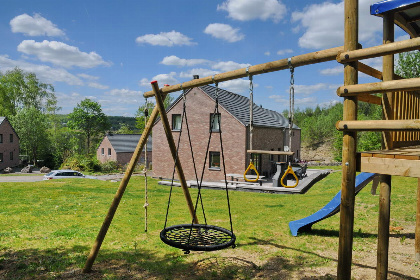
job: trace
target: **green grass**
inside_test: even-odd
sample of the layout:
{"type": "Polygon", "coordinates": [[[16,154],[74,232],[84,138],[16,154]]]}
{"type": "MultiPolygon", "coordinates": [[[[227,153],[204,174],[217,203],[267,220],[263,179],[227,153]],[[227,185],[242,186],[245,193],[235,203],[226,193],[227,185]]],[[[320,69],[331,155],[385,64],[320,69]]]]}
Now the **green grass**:
{"type": "MultiPolygon", "coordinates": [[[[325,256],[322,252],[336,252],[338,247],[339,214],[314,225],[311,232],[291,237],[287,222],[309,215],[323,207],[340,190],[341,172],[335,172],[314,186],[304,195],[280,195],[234,191],[229,193],[231,203],[234,231],[237,237],[237,248],[208,253],[194,252],[185,256],[182,251],[166,245],[160,241],[159,234],[163,228],[169,188],[158,184],[154,179],[149,179],[149,219],[148,232],[144,232],[144,182],[142,177],[132,177],[94,265],[94,273],[85,275],[80,272],[119,185],[115,183],[96,180],[55,180],[32,183],[1,183],[0,191],[0,279],[54,279],[58,278],[75,279],[145,279],[252,279],[271,270],[267,279],[290,275],[301,269],[336,264],[336,253],[331,257],[325,256]]],[[[378,196],[370,195],[370,187],[366,187],[356,198],[354,251],[363,251],[376,246],[377,228],[378,196]]],[[[393,177],[391,226],[405,226],[415,224],[416,195],[417,179],[393,177]]],[[[226,192],[204,189],[203,195],[208,223],[230,228],[226,203],[226,192]]],[[[191,222],[181,188],[175,188],[169,214],[168,225],[191,222]]],[[[196,197],[197,190],[191,189],[192,198],[196,197]]]]}

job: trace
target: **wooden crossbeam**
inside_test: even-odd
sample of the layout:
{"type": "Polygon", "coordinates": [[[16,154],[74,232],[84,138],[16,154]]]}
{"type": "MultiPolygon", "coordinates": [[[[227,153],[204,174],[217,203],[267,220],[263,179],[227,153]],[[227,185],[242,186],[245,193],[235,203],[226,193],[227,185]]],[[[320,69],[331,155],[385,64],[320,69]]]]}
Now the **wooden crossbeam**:
{"type": "Polygon", "coordinates": [[[399,131],[416,130],[420,130],[420,119],[413,119],[411,120],[370,120],[348,121],[337,121],[336,126],[337,130],[342,131],[399,131]]]}
{"type": "Polygon", "coordinates": [[[278,151],[259,150],[247,150],[247,153],[256,154],[262,154],[279,155],[287,155],[289,156],[294,154],[294,152],[278,151]]]}
{"type": "Polygon", "coordinates": [[[369,48],[353,50],[354,51],[341,52],[337,57],[337,61],[340,63],[346,63],[359,60],[377,57],[387,55],[415,50],[420,49],[420,37],[391,43],[390,43],[372,47],[369,48]]]}
{"type": "MultiPolygon", "coordinates": [[[[222,73],[198,79],[195,79],[190,81],[175,85],[163,87],[161,90],[162,93],[169,93],[187,89],[225,81],[246,77],[249,75],[255,75],[277,71],[287,69],[289,68],[289,62],[287,58],[280,60],[269,62],[235,70],[222,73]]],[[[323,62],[335,60],[338,53],[343,50],[343,46],[300,55],[291,57],[291,64],[295,67],[303,66],[323,62]]],[[[154,95],[153,91],[144,92],[144,97],[151,97],[154,95]]]]}
{"type": "Polygon", "coordinates": [[[411,78],[409,79],[388,81],[371,83],[350,85],[342,86],[337,89],[337,95],[341,97],[356,96],[360,94],[375,93],[390,92],[407,91],[420,90],[420,78],[411,78]]]}

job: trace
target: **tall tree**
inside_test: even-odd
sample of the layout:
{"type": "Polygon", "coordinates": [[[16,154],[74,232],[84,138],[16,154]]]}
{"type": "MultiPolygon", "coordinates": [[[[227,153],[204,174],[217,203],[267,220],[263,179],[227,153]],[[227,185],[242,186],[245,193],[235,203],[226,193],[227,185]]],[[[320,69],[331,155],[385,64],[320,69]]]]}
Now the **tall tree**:
{"type": "Polygon", "coordinates": [[[48,150],[49,142],[47,130],[48,128],[48,121],[46,115],[34,106],[26,107],[17,110],[16,115],[10,117],[11,122],[18,135],[20,139],[20,145],[22,150],[28,154],[30,160],[36,165],[37,161],[41,156],[45,155],[48,150]]]}
{"type": "MultiPolygon", "coordinates": [[[[138,109],[136,113],[136,126],[140,131],[140,133],[143,133],[146,124],[145,119],[145,113],[146,107],[148,110],[149,117],[150,115],[155,106],[155,104],[151,102],[145,102],[145,104],[141,105],[138,109]]],[[[174,100],[173,96],[169,94],[165,97],[164,104],[165,109],[167,109],[171,105],[174,100]]]]}
{"type": "Polygon", "coordinates": [[[85,134],[87,142],[87,153],[91,152],[90,151],[92,137],[98,136],[104,133],[110,129],[110,124],[107,117],[103,112],[100,104],[90,99],[86,98],[78,104],[68,116],[69,120],[67,124],[69,128],[79,130],[85,134]]]}
{"type": "Polygon", "coordinates": [[[0,115],[9,117],[15,115],[19,109],[26,107],[33,107],[43,112],[55,110],[57,104],[56,97],[54,93],[54,89],[52,85],[40,82],[34,73],[25,72],[18,68],[13,69],[15,70],[8,71],[4,74],[0,74],[0,115]]]}

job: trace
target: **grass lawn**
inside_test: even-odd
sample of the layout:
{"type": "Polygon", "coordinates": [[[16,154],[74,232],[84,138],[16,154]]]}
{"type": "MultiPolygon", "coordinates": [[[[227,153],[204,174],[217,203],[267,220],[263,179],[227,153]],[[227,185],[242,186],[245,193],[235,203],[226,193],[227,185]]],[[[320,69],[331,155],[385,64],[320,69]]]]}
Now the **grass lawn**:
{"type": "MultiPolygon", "coordinates": [[[[0,279],[335,279],[337,262],[339,214],[314,225],[311,232],[292,237],[287,222],[305,217],[320,209],[341,189],[341,171],[331,174],[313,187],[305,195],[281,195],[234,191],[230,194],[234,232],[237,238],[237,248],[213,252],[192,252],[188,255],[161,242],[159,234],[164,225],[169,187],[158,185],[156,180],[149,179],[149,219],[148,231],[144,232],[144,178],[135,176],[131,179],[123,198],[90,274],[83,274],[81,270],[118,187],[119,183],[94,180],[55,180],[31,183],[1,183],[0,191],[0,279]]],[[[390,270],[388,279],[420,279],[419,263],[414,261],[414,231],[415,227],[417,179],[411,178],[393,177],[390,251],[389,264],[390,270]]],[[[358,279],[373,279],[375,274],[378,206],[378,196],[371,195],[369,185],[356,198],[353,256],[353,278],[358,279]]],[[[230,229],[224,190],[202,190],[208,223],[230,229]]],[[[191,221],[181,189],[175,187],[167,225],[186,223],[191,221]]],[[[197,190],[191,189],[193,200],[197,190]]]]}

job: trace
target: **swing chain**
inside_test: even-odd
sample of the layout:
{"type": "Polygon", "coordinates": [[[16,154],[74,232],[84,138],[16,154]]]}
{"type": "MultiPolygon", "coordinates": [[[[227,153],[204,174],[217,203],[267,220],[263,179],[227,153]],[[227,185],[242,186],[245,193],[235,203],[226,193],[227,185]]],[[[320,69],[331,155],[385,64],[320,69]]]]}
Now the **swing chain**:
{"type": "MultiPolygon", "coordinates": [[[[292,133],[294,117],[294,67],[292,64],[291,58],[288,58],[288,64],[290,71],[290,80],[289,99],[289,150],[292,151],[292,133]]],[[[289,156],[289,166],[291,163],[291,157],[293,156],[289,156]]]]}
{"type": "Polygon", "coordinates": [[[289,122],[290,123],[293,125],[294,106],[294,66],[292,65],[291,58],[288,59],[288,64],[290,71],[290,80],[289,99],[289,122]]]}

